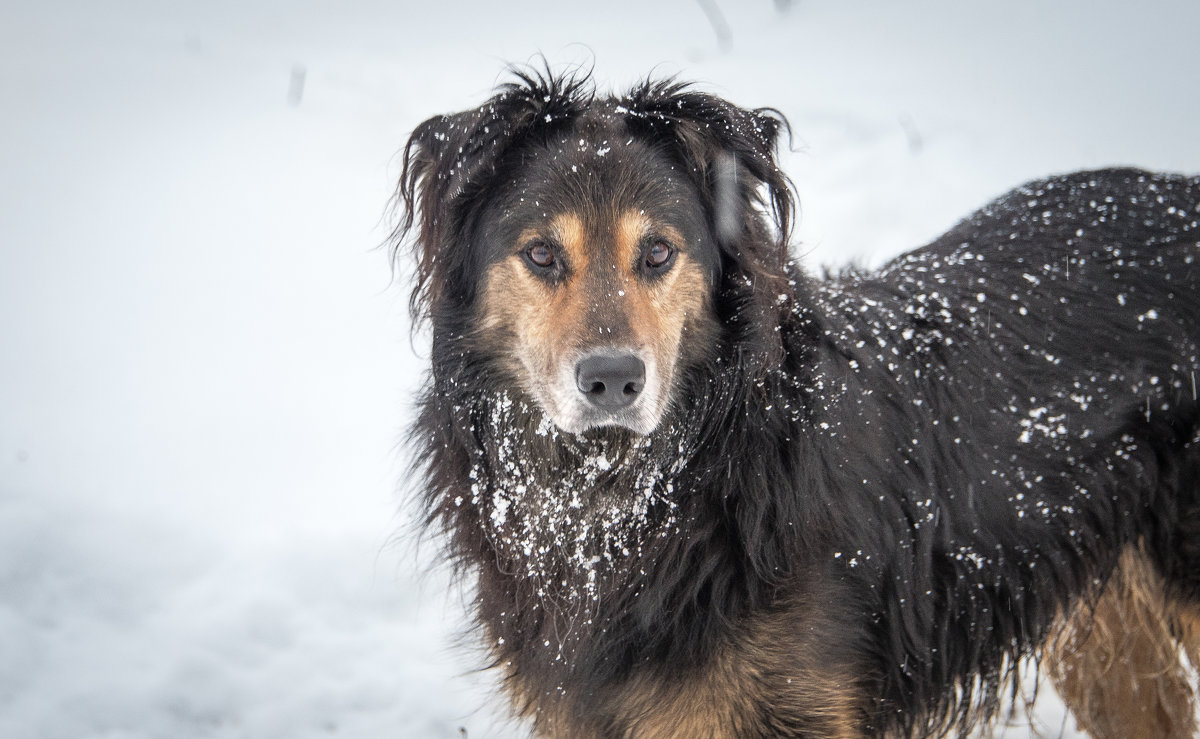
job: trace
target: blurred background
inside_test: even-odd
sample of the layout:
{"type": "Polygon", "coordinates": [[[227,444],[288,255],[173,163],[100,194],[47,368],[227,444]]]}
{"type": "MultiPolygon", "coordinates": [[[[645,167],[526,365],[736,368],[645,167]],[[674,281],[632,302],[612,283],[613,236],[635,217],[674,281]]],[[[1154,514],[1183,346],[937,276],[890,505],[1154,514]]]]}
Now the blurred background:
{"type": "MultiPolygon", "coordinates": [[[[509,737],[523,732],[503,719],[464,619],[464,595],[434,563],[438,543],[412,536],[402,440],[427,354],[422,336],[410,344],[403,266],[394,282],[384,241],[400,150],[412,128],[427,117],[478,105],[514,61],[593,65],[601,88],[620,90],[648,74],[679,75],[747,107],[773,106],[790,118],[795,136],[782,160],[802,199],[796,249],[813,267],[874,264],[936,236],[986,200],[1028,179],[1055,172],[1117,164],[1200,172],[1200,4],[1187,0],[858,1],[611,0],[605,3],[356,0],[60,1],[0,4],[0,736],[15,739],[273,737],[509,737]]],[[[1050,695],[1034,720],[1047,735],[1072,735],[1072,725],[1050,695]]],[[[1022,717],[1009,736],[1032,734],[1022,717]]]]}

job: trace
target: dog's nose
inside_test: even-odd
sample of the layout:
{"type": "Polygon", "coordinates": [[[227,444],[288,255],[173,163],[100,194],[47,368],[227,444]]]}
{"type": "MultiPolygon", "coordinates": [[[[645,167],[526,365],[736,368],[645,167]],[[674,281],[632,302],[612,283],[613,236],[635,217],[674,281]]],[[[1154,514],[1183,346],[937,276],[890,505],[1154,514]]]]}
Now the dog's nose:
{"type": "Polygon", "coordinates": [[[633,354],[600,354],[587,357],[578,363],[576,370],[577,386],[591,404],[603,409],[616,410],[631,405],[645,386],[645,366],[642,360],[633,354]]]}

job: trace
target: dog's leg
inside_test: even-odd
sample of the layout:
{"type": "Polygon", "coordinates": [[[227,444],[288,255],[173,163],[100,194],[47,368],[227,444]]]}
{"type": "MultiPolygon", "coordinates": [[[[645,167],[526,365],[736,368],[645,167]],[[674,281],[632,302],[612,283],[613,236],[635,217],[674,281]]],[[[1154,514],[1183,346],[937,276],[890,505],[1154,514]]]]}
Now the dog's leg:
{"type": "MultiPolygon", "coordinates": [[[[1181,609],[1176,621],[1178,638],[1183,646],[1194,675],[1200,675],[1200,604],[1193,603],[1181,609]]],[[[1194,686],[1193,698],[1200,697],[1200,686],[1194,686]]],[[[1192,707],[1195,708],[1195,700],[1192,707]]]]}
{"type": "Polygon", "coordinates": [[[1195,715],[1195,668],[1200,652],[1200,621],[1195,610],[1184,616],[1167,597],[1163,580],[1139,548],[1131,547],[1123,553],[1118,568],[1094,606],[1084,602],[1068,617],[1047,646],[1046,661],[1055,686],[1082,729],[1097,739],[1161,739],[1165,737],[1195,737],[1197,727],[1195,715]],[[1183,659],[1185,647],[1192,664],[1183,659]]]}

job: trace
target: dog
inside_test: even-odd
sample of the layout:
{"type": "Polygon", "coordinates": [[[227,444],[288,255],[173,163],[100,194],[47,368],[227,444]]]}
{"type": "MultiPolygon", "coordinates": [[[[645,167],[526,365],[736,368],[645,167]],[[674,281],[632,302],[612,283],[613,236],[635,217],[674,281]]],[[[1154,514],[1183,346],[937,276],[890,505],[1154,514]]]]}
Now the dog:
{"type": "Polygon", "coordinates": [[[938,239],[881,267],[813,277],[788,254],[796,199],[775,158],[788,121],[774,109],[747,110],[673,79],[648,79],[621,97],[599,95],[589,73],[519,69],[483,106],[421,123],[404,148],[393,249],[415,258],[414,318],[432,330],[431,368],[411,434],[428,526],[443,533],[450,558],[471,582],[475,617],[513,713],[545,737],[837,737],[962,735],[984,728],[1016,700],[1022,673],[1046,671],[1083,728],[1096,736],[1192,736],[1195,698],[1200,641],[1200,178],[1115,168],[1057,176],[1021,186],[970,216],[938,239]]]}

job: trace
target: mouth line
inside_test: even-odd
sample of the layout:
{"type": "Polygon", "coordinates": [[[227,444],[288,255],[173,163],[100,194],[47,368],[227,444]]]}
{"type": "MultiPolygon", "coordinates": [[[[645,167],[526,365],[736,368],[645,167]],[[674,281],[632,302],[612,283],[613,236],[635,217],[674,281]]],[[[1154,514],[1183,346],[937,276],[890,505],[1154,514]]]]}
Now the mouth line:
{"type": "Polygon", "coordinates": [[[646,420],[643,413],[639,410],[631,412],[605,413],[585,412],[578,415],[576,424],[580,429],[576,434],[593,429],[606,429],[619,428],[631,431],[640,435],[647,432],[642,431],[646,425],[646,420]]]}
{"type": "Polygon", "coordinates": [[[570,403],[543,404],[543,411],[558,428],[568,433],[581,434],[590,430],[623,430],[641,436],[648,434],[657,427],[660,419],[659,414],[654,412],[653,403],[639,402],[632,406],[612,411],[607,411],[589,406],[572,398],[570,403]]]}

